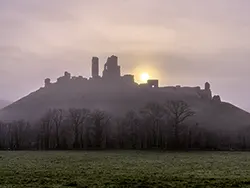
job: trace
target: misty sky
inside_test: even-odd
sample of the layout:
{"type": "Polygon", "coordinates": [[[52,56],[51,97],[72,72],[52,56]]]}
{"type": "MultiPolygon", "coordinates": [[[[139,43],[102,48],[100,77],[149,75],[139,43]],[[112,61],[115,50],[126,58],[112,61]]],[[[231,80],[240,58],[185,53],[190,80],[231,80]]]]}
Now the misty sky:
{"type": "Polygon", "coordinates": [[[149,72],[153,78],[160,78],[160,85],[178,85],[203,86],[206,81],[210,81],[213,93],[218,94],[225,100],[250,111],[250,73],[250,14],[249,10],[250,0],[104,0],[0,0],[0,99],[15,100],[41,87],[45,78],[49,77],[53,80],[62,75],[65,69],[75,75],[90,76],[90,65],[92,56],[99,56],[102,69],[107,57],[113,54],[118,56],[123,74],[130,73],[149,72]]]}

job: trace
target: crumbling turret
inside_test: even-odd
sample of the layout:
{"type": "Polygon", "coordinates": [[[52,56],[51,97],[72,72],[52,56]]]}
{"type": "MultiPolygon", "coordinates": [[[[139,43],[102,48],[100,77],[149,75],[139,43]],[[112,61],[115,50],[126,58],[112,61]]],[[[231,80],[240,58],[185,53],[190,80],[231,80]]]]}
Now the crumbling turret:
{"type": "Polygon", "coordinates": [[[212,100],[212,92],[210,88],[210,85],[207,81],[205,84],[205,88],[204,89],[199,91],[199,94],[202,99],[211,100],[212,100]]]}
{"type": "Polygon", "coordinates": [[[69,72],[65,71],[64,76],[60,77],[57,79],[57,83],[64,83],[68,81],[70,81],[71,77],[71,74],[69,72]]]}
{"type": "Polygon", "coordinates": [[[204,94],[206,95],[207,99],[212,100],[212,93],[210,87],[210,85],[207,81],[205,84],[205,93],[204,94]]]}
{"type": "Polygon", "coordinates": [[[215,103],[221,103],[221,99],[219,95],[215,95],[215,97],[214,95],[212,101],[215,103]]]}
{"type": "Polygon", "coordinates": [[[45,84],[45,88],[49,87],[51,85],[51,81],[50,78],[46,78],[44,82],[45,84]]]}
{"type": "Polygon", "coordinates": [[[64,76],[64,77],[66,80],[70,80],[71,78],[71,74],[69,72],[65,71],[64,76]]]}
{"type": "Polygon", "coordinates": [[[205,84],[205,90],[210,90],[210,85],[207,81],[205,84]]]}
{"type": "Polygon", "coordinates": [[[93,57],[92,60],[92,78],[99,78],[99,61],[98,57],[93,57]]]}

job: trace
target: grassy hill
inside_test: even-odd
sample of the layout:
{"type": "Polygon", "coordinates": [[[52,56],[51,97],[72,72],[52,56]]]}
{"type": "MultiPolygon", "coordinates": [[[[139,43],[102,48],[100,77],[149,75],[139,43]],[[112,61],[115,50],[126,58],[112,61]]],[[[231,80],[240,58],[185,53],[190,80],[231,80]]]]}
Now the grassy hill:
{"type": "Polygon", "coordinates": [[[6,100],[0,100],[0,109],[1,109],[11,104],[11,102],[6,100]]]}
{"type": "Polygon", "coordinates": [[[161,88],[157,89],[140,88],[135,86],[133,89],[125,85],[96,85],[94,88],[87,83],[75,84],[64,84],[66,85],[55,84],[49,88],[42,88],[17,101],[1,110],[0,111],[0,119],[4,121],[9,121],[21,119],[34,120],[40,118],[43,113],[50,108],[60,108],[64,109],[73,108],[77,108],[100,109],[109,112],[114,115],[121,115],[132,109],[137,110],[143,107],[148,102],[157,102],[162,103],[168,100],[184,100],[189,104],[196,113],[196,114],[193,118],[191,123],[197,123],[201,126],[211,129],[232,129],[241,128],[250,125],[250,113],[247,112],[231,104],[224,102],[214,102],[200,98],[195,88],[181,88],[177,89],[174,87],[161,88]]]}

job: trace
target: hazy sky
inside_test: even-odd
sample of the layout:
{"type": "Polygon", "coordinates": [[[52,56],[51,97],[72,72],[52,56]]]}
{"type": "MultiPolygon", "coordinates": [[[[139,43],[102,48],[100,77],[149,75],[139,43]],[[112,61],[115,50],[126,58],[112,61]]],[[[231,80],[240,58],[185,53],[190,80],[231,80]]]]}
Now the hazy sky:
{"type": "Polygon", "coordinates": [[[160,78],[160,85],[178,85],[203,86],[206,81],[210,82],[214,94],[220,94],[223,100],[231,102],[250,111],[250,73],[250,14],[249,10],[250,0],[0,0],[0,98],[4,99],[15,100],[41,87],[45,78],[50,77],[53,81],[67,70],[74,75],[90,76],[90,65],[92,56],[99,56],[102,69],[108,55],[118,55],[123,74],[148,71],[154,78],[160,78]]]}

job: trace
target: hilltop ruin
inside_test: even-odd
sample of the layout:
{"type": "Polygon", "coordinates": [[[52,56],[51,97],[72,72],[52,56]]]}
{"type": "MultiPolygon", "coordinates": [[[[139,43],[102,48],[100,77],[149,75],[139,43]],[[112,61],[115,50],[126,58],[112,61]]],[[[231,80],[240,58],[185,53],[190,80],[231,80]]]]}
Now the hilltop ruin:
{"type": "Polygon", "coordinates": [[[92,57],[91,78],[85,78],[81,76],[75,77],[77,76],[72,77],[70,73],[66,72],[65,71],[64,76],[58,78],[56,83],[51,83],[51,80],[48,78],[45,79],[45,83],[44,88],[40,89],[45,89],[53,87],[59,85],[63,87],[66,87],[70,85],[79,85],[79,87],[86,87],[85,90],[89,89],[90,90],[96,90],[98,93],[98,90],[102,90],[108,89],[112,91],[122,87],[123,89],[126,88],[126,90],[132,90],[136,88],[148,89],[152,89],[155,91],[172,91],[192,93],[196,94],[199,98],[216,102],[221,102],[220,98],[221,97],[217,95],[213,97],[210,85],[207,81],[203,90],[199,87],[189,87],[173,86],[159,87],[159,79],[149,79],[146,83],[140,84],[136,83],[134,79],[134,75],[131,74],[121,75],[121,67],[118,63],[118,57],[113,55],[109,57],[104,65],[104,68],[102,72],[102,76],[100,76],[100,72],[99,59],[98,57],[92,57]]]}
{"type": "Polygon", "coordinates": [[[67,72],[53,83],[49,78],[45,79],[45,85],[41,88],[35,91],[6,107],[0,111],[0,120],[7,122],[22,119],[34,122],[38,120],[50,109],[60,109],[67,110],[71,108],[81,109],[83,108],[91,110],[102,110],[117,118],[124,115],[129,111],[137,111],[144,108],[147,103],[162,103],[173,100],[181,100],[187,103],[195,113],[190,123],[197,124],[210,129],[234,129],[238,127],[242,127],[247,126],[250,121],[250,114],[229,103],[221,101],[220,95],[213,95],[210,84],[207,81],[204,85],[204,88],[199,87],[167,86],[160,86],[158,79],[150,80],[143,84],[136,83],[134,79],[134,75],[121,75],[121,67],[118,63],[118,58],[113,55],[107,59],[107,60],[101,73],[100,66],[98,57],[92,57],[91,78],[85,78],[81,76],[76,77],[67,72]]]}

